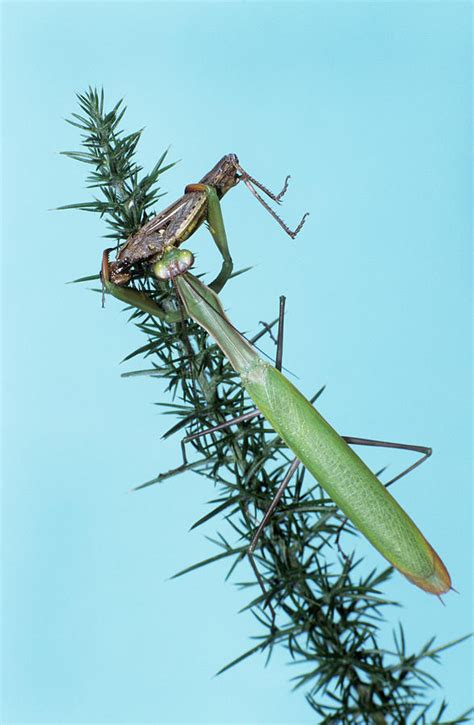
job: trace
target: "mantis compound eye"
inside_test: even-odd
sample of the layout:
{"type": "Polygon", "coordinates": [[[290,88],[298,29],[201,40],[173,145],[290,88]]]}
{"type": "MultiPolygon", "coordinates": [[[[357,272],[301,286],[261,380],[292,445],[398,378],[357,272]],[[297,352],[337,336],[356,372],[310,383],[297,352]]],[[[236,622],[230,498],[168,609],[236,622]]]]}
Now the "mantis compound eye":
{"type": "Polygon", "coordinates": [[[153,265],[153,273],[158,279],[166,281],[186,272],[194,263],[194,256],[189,250],[172,249],[167,251],[161,259],[153,265]]]}

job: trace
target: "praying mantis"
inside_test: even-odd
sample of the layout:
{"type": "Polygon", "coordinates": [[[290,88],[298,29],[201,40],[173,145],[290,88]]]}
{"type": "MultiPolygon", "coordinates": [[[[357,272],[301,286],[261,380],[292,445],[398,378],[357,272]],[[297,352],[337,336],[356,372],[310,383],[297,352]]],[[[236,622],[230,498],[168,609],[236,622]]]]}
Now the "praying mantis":
{"type": "Polygon", "coordinates": [[[184,197],[145,225],[121,250],[116,261],[109,263],[109,250],[104,250],[101,275],[104,290],[119,299],[167,322],[175,322],[183,318],[183,311],[165,312],[152,298],[128,285],[135,265],[145,265],[158,280],[173,282],[185,314],[205,329],[217,344],[241,378],[241,383],[257,408],[242,417],[185,438],[184,442],[256,415],[263,415],[295,456],[269,508],[256,531],[248,551],[249,558],[264,593],[265,589],[253,557],[260,535],[276,509],[286,487],[299,465],[303,465],[316,479],[345,515],[383,556],[411,582],[425,591],[439,596],[452,588],[449,574],[443,562],[407,514],[387,490],[387,486],[422,463],[432,453],[430,448],[339,435],[292,383],[282,373],[283,299],[280,304],[277,357],[275,367],[264,361],[253,347],[235,328],[225,314],[218,296],[233,270],[220,204],[223,194],[242,179],[291,237],[297,236],[305,220],[306,214],[293,233],[252,187],[252,182],[278,203],[287,189],[288,177],[280,195],[274,195],[241,168],[236,156],[232,154],[225,157],[197,184],[187,185],[184,197]],[[422,457],[384,486],[349,445],[364,445],[407,449],[421,453],[422,457]],[[215,280],[207,286],[189,271],[194,262],[193,253],[178,247],[205,219],[223,259],[222,268],[215,280]]]}

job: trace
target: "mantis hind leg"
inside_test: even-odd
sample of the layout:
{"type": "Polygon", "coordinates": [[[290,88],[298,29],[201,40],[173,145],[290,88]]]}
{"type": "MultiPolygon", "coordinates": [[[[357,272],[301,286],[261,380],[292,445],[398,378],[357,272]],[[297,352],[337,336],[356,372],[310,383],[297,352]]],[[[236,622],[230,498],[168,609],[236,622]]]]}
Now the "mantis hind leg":
{"type": "MultiPolygon", "coordinates": [[[[398,474],[383,484],[386,489],[419,466],[432,455],[432,450],[430,447],[408,444],[347,436],[341,436],[349,445],[358,445],[372,447],[378,447],[412,451],[422,454],[415,462],[403,470],[398,474]]],[[[342,521],[336,535],[336,543],[338,550],[344,559],[348,559],[340,544],[340,537],[348,520],[346,516],[342,521]]]]}
{"type": "MultiPolygon", "coordinates": [[[[264,595],[268,597],[268,593],[256,563],[254,555],[259,540],[265,528],[268,524],[277,508],[290,481],[300,465],[299,458],[294,458],[290,465],[286,474],[263,518],[254,534],[247,552],[253,570],[264,595]]],[[[412,471],[431,456],[433,450],[428,447],[392,442],[346,436],[341,436],[349,445],[362,445],[366,446],[408,450],[418,452],[422,454],[419,459],[387,482],[383,486],[388,487],[398,480],[412,471]]],[[[336,545],[344,560],[348,558],[340,545],[340,537],[348,518],[344,518],[336,534],[336,545]]],[[[275,613],[270,601],[266,599],[274,621],[275,613]]],[[[311,401],[312,403],[322,391],[321,389],[311,401]]]]}
{"type": "Polygon", "coordinates": [[[420,458],[401,472],[387,482],[382,484],[387,488],[420,465],[432,455],[432,450],[430,447],[408,444],[392,442],[346,436],[341,437],[350,445],[361,445],[371,447],[380,447],[417,452],[422,454],[420,458]]]}

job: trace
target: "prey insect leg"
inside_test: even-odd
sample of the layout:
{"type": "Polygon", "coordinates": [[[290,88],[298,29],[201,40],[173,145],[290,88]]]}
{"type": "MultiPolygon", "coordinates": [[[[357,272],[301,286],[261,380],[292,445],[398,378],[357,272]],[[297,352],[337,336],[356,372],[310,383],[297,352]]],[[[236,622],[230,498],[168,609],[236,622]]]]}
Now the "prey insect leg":
{"type": "Polygon", "coordinates": [[[305,213],[295,230],[291,230],[281,218],[276,213],[259,193],[255,187],[259,189],[272,200],[279,204],[287,189],[290,176],[287,176],[282,190],[279,194],[275,195],[270,190],[247,173],[239,164],[237,168],[241,175],[241,179],[250,191],[255,197],[264,207],[290,237],[294,239],[300,231],[305,222],[306,218],[309,214],[305,213]]]}
{"type": "Polygon", "coordinates": [[[233,268],[233,261],[230,252],[219,199],[215,188],[209,185],[199,183],[186,185],[185,193],[196,191],[205,192],[207,197],[207,219],[210,232],[219,251],[222,257],[222,263],[221,270],[216,278],[208,285],[216,294],[220,292],[232,274],[233,268]]]}
{"type": "Polygon", "coordinates": [[[277,195],[272,192],[260,182],[253,177],[240,166],[240,164],[236,167],[241,174],[241,179],[245,182],[246,180],[250,182],[256,186],[262,191],[271,199],[277,203],[281,203],[281,200],[285,194],[288,188],[289,180],[291,177],[289,174],[286,178],[282,189],[277,195]]]}

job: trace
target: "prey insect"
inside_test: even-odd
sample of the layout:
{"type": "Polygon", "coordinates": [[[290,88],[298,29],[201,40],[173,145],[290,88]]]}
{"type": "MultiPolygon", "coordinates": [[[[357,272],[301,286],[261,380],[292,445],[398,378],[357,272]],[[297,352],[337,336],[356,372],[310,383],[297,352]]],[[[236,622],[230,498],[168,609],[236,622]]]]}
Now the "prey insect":
{"type": "Polygon", "coordinates": [[[289,176],[286,177],[282,190],[276,195],[245,171],[241,166],[236,154],[227,154],[198,183],[186,185],[184,195],[146,223],[126,241],[119,251],[116,259],[108,264],[108,280],[116,286],[126,286],[136,275],[140,276],[171,247],[177,247],[196,231],[204,222],[208,222],[210,231],[223,259],[221,269],[217,277],[209,285],[216,293],[220,292],[233,270],[233,262],[229,250],[222,217],[218,220],[208,204],[207,186],[214,188],[218,201],[241,180],[290,237],[295,238],[306,220],[306,213],[295,229],[291,230],[262,197],[259,190],[275,203],[280,203],[288,188],[289,176]]]}
{"type": "MultiPolygon", "coordinates": [[[[256,532],[248,553],[264,593],[265,588],[255,565],[253,554],[264,527],[268,522],[287,484],[299,465],[303,465],[316,479],[345,515],[386,559],[415,585],[428,592],[439,595],[451,589],[450,577],[444,564],[411,519],[379,480],[348,444],[379,445],[395,448],[407,448],[423,453],[422,458],[402,474],[406,473],[427,458],[431,451],[422,447],[340,436],[301,393],[281,372],[281,354],[282,324],[279,335],[280,343],[275,367],[264,361],[249,342],[239,333],[226,316],[216,293],[188,271],[194,262],[192,252],[173,248],[164,251],[160,260],[154,263],[153,272],[158,279],[173,281],[186,314],[206,330],[215,341],[241,378],[242,384],[259,411],[294,454],[295,458],[270,507],[256,532]]],[[[176,322],[176,313],[165,313],[152,299],[132,288],[119,288],[110,281],[105,264],[102,274],[106,290],[120,299],[164,320],[176,322]]],[[[218,194],[212,186],[205,185],[210,224],[222,224],[218,194]]]]}

